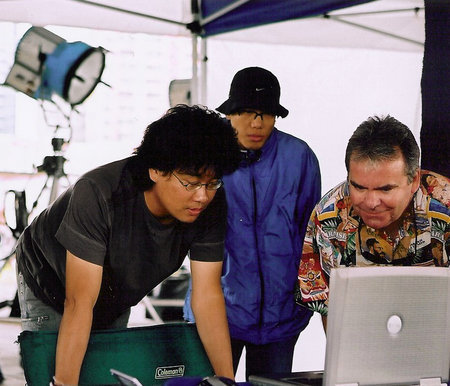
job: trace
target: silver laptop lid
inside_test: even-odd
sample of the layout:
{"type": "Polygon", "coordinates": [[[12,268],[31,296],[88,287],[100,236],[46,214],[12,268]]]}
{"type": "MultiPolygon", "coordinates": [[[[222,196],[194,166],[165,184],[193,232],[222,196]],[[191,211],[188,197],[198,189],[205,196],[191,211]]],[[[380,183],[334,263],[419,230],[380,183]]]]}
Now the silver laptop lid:
{"type": "Polygon", "coordinates": [[[384,385],[419,384],[421,378],[441,378],[441,382],[448,381],[450,364],[450,272],[449,268],[426,267],[352,267],[332,270],[330,280],[330,292],[325,363],[324,385],[352,384],[365,385],[384,385]]]}

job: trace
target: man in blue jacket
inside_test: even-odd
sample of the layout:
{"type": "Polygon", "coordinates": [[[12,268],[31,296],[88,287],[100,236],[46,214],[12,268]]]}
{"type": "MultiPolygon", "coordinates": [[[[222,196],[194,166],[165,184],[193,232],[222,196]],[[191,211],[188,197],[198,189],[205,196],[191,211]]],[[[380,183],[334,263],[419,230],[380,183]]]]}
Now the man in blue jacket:
{"type": "Polygon", "coordinates": [[[274,127],[277,117],[286,117],[289,111],[280,104],[280,85],[274,74],[262,68],[250,67],[238,71],[232,80],[229,97],[217,110],[225,115],[237,133],[243,159],[238,170],[223,178],[228,208],[227,230],[222,281],[232,344],[234,371],[236,371],[244,346],[246,350],[246,375],[266,373],[288,372],[292,370],[293,353],[299,334],[307,325],[312,313],[296,306],[293,297],[306,227],[310,214],[321,194],[320,170],[316,156],[305,142],[274,127]]]}

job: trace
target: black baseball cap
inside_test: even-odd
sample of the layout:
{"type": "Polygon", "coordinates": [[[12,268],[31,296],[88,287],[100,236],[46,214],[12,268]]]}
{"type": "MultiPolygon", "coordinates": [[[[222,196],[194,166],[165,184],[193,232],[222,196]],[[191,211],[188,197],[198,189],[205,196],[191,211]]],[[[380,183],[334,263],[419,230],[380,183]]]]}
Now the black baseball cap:
{"type": "Polygon", "coordinates": [[[229,98],[215,110],[227,115],[235,113],[242,109],[249,108],[260,110],[264,113],[267,113],[284,118],[290,112],[279,103],[280,95],[280,86],[278,80],[274,74],[267,70],[259,67],[249,67],[241,70],[236,73],[233,79],[230,87],[229,98]]]}

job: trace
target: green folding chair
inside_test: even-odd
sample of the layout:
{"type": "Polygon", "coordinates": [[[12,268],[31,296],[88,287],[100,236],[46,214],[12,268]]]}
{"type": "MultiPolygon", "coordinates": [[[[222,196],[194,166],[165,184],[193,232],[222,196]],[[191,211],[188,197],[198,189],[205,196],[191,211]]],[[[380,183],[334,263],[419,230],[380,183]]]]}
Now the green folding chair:
{"type": "MultiPolygon", "coordinates": [[[[162,385],[170,378],[186,376],[209,376],[214,374],[213,370],[199,337],[195,324],[179,323],[168,323],[159,325],[116,330],[92,331],[80,375],[80,385],[113,385],[118,383],[111,374],[109,369],[115,369],[139,379],[144,386],[151,385],[162,385]]],[[[34,386],[48,386],[55,370],[55,359],[57,332],[31,331],[23,331],[19,336],[19,341],[23,367],[27,385],[34,386]]]]}

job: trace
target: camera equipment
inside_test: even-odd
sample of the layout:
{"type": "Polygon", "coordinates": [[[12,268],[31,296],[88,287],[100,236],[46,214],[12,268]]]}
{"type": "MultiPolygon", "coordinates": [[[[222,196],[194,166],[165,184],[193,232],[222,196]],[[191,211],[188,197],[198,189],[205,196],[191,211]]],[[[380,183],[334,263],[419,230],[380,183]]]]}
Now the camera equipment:
{"type": "Polygon", "coordinates": [[[47,174],[47,178],[32,207],[32,210],[36,207],[41,196],[43,192],[48,186],[51,178],[52,180],[51,190],[50,193],[49,204],[53,202],[57,198],[59,191],[59,180],[64,176],[67,180],[67,175],[64,170],[64,165],[66,158],[61,155],[63,145],[67,142],[62,138],[53,137],[51,141],[52,147],[53,147],[54,155],[50,156],[45,156],[42,165],[37,166],[37,172],[44,172],[47,174]]]}

